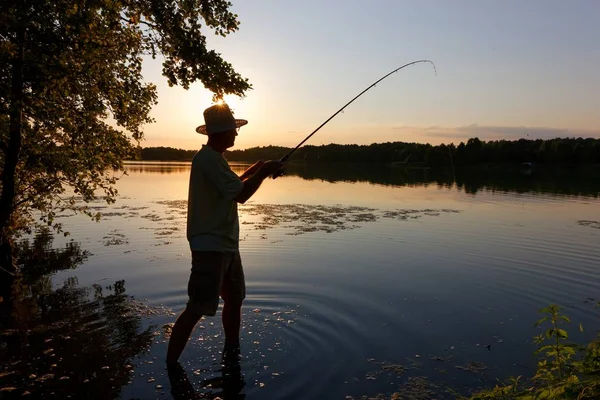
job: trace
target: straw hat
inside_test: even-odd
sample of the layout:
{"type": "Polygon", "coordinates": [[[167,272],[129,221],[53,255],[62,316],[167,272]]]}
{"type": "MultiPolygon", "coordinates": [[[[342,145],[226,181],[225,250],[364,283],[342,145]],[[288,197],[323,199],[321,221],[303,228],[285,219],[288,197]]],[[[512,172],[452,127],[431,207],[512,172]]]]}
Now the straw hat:
{"type": "Polygon", "coordinates": [[[226,103],[219,103],[206,109],[203,114],[204,116],[205,124],[197,127],[195,132],[202,134],[209,135],[238,128],[248,123],[248,120],[239,119],[235,119],[232,112],[226,103]]]}

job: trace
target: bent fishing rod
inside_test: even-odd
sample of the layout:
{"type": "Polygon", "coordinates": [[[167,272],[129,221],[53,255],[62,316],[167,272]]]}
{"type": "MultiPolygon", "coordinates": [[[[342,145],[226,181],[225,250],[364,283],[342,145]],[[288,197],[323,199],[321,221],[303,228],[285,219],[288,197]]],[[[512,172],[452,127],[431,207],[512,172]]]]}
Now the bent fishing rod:
{"type": "MultiPolygon", "coordinates": [[[[408,63],[392,71],[381,78],[372,84],[347,103],[324,122],[318,127],[295,147],[280,159],[279,161],[283,163],[299,148],[317,132],[331,120],[357,99],[369,90],[374,87],[380,82],[389,76],[402,69],[409,66],[419,63],[429,63],[434,67],[434,72],[437,77],[437,71],[434,63],[430,60],[422,59],[424,60],[419,60],[408,63]]],[[[273,178],[277,178],[274,175],[273,178]]]]}

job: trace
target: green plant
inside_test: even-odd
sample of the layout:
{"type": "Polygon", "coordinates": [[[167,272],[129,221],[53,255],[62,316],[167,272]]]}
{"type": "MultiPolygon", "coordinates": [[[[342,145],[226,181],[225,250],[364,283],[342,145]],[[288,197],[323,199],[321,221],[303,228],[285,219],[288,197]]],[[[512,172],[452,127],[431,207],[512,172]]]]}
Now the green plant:
{"type": "Polygon", "coordinates": [[[252,87],[219,53],[209,48],[205,39],[208,32],[223,36],[236,31],[239,25],[238,16],[231,11],[232,4],[225,0],[190,1],[184,0],[112,0],[106,1],[30,0],[0,2],[0,146],[0,271],[16,272],[9,251],[16,236],[40,223],[60,231],[61,225],[55,221],[56,215],[66,210],[85,213],[97,221],[99,215],[86,204],[99,199],[112,203],[118,195],[115,186],[125,159],[133,157],[144,136],[144,125],[153,122],[150,111],[157,102],[157,87],[144,79],[142,72],[143,59],[151,57],[162,59],[162,72],[170,86],[177,85],[187,89],[195,82],[200,82],[219,99],[225,94],[243,95],[252,87]]]}
{"type": "MultiPolygon", "coordinates": [[[[567,342],[569,337],[568,332],[563,326],[571,322],[567,316],[561,314],[561,307],[553,304],[540,310],[545,315],[535,323],[535,327],[542,326],[547,327],[544,331],[532,339],[538,346],[536,353],[542,357],[538,362],[535,375],[524,382],[521,376],[514,378],[510,378],[509,382],[498,384],[493,388],[484,390],[470,397],[471,400],[498,400],[511,399],[534,400],[572,399],[583,400],[600,399],[600,334],[590,343],[583,346],[567,342]]],[[[578,328],[583,331],[581,323],[578,328]]]]}
{"type": "Polygon", "coordinates": [[[542,360],[538,361],[537,370],[533,380],[544,382],[550,384],[562,381],[573,372],[572,360],[576,352],[576,345],[572,344],[566,342],[568,338],[568,332],[560,327],[566,323],[570,323],[570,319],[566,316],[560,314],[560,308],[556,305],[552,304],[547,307],[539,311],[547,315],[537,321],[533,326],[537,327],[545,323],[550,325],[550,328],[533,338],[534,343],[538,344],[539,347],[536,353],[546,356],[542,360]]]}

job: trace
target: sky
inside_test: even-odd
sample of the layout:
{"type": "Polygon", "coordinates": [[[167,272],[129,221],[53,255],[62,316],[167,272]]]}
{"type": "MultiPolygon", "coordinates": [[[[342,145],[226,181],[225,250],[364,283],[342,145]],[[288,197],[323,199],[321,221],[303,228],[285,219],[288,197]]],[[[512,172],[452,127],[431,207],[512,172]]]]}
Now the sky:
{"type": "MultiPolygon", "coordinates": [[[[476,136],[483,140],[568,137],[600,137],[600,0],[517,0],[492,1],[488,0],[360,0],[314,0],[292,1],[270,0],[230,0],[240,21],[239,30],[223,39],[206,30],[208,48],[214,49],[254,86],[244,98],[225,97],[237,117],[249,120],[249,124],[241,129],[236,144],[238,149],[271,145],[294,146],[361,91],[386,74],[402,65],[418,59],[431,59],[437,67],[437,77],[429,63],[416,64],[392,75],[362,96],[322,128],[307,144],[364,144],[399,141],[438,144],[464,141],[476,136]]],[[[202,112],[212,104],[212,94],[198,82],[186,90],[168,86],[161,72],[162,59],[144,60],[144,78],[158,86],[158,102],[151,114],[157,122],[144,127],[146,141],[141,145],[196,149],[206,142],[206,137],[195,133],[195,127],[204,123],[202,112]]]]}

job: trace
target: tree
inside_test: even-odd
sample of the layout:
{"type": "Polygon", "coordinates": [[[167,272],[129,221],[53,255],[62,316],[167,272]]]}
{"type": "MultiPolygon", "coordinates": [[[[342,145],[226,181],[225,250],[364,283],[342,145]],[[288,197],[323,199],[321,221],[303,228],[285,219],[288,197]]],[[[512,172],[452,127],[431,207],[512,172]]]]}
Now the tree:
{"type": "Polygon", "coordinates": [[[17,0],[0,3],[0,144],[1,189],[0,200],[0,266],[5,270],[12,269],[11,238],[34,225],[33,213],[40,212],[43,223],[61,229],[54,221],[55,212],[70,209],[89,213],[84,204],[97,198],[99,191],[107,202],[112,202],[117,194],[114,185],[118,177],[113,172],[122,168],[122,160],[130,156],[143,137],[142,125],[153,122],[148,113],[157,101],[156,86],[144,81],[142,74],[143,56],[164,57],[163,74],[171,85],[179,85],[187,89],[192,82],[201,81],[217,98],[225,94],[242,95],[252,87],[216,51],[207,49],[204,29],[224,36],[239,29],[237,16],[230,11],[231,3],[225,0],[17,0]]]}

